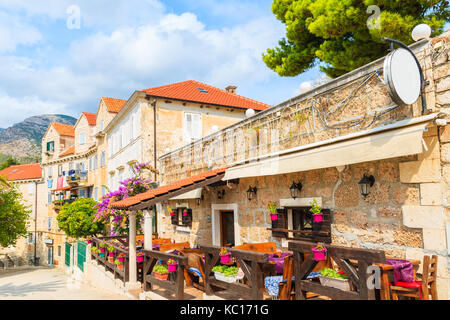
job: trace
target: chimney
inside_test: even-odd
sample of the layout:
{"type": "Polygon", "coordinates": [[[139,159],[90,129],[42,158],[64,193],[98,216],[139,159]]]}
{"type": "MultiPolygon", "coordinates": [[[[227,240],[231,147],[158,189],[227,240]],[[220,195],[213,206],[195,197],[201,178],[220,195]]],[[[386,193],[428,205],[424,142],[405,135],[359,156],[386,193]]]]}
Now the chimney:
{"type": "Polygon", "coordinates": [[[236,92],[237,86],[230,85],[229,87],[228,85],[225,89],[226,91],[231,93],[236,94],[236,92]]]}

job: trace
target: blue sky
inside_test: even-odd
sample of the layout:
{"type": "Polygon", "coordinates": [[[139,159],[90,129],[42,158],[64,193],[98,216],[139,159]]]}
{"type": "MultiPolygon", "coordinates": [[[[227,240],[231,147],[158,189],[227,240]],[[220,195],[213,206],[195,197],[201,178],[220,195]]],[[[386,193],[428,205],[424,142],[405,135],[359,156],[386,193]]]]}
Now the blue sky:
{"type": "Polygon", "coordinates": [[[266,67],[260,56],[267,48],[276,46],[278,40],[284,36],[284,27],[271,12],[271,0],[173,0],[169,1],[155,0],[0,0],[0,97],[0,127],[5,128],[30,116],[47,113],[59,113],[78,117],[82,111],[96,112],[100,97],[105,96],[128,99],[135,90],[192,79],[200,81],[222,88],[232,84],[237,86],[239,94],[273,105],[280,103],[299,93],[299,87],[302,82],[316,79],[319,75],[317,69],[293,78],[282,78],[266,67]],[[73,21],[71,12],[66,11],[73,5],[80,7],[80,29],[68,29],[67,22],[73,21]]]}
{"type": "Polygon", "coordinates": [[[284,27],[271,12],[272,0],[52,0],[0,0],[0,111],[0,128],[5,128],[30,116],[41,114],[66,114],[78,118],[82,111],[96,112],[101,96],[128,99],[134,91],[191,79],[200,81],[222,88],[231,85],[237,85],[239,94],[273,105],[280,103],[300,93],[300,85],[304,82],[314,81],[322,76],[316,68],[296,77],[281,77],[266,67],[262,60],[262,54],[268,48],[273,48],[284,35],[284,27]],[[80,11],[80,29],[68,28],[68,22],[73,22],[73,11],[68,11],[74,4],[80,11]]]}

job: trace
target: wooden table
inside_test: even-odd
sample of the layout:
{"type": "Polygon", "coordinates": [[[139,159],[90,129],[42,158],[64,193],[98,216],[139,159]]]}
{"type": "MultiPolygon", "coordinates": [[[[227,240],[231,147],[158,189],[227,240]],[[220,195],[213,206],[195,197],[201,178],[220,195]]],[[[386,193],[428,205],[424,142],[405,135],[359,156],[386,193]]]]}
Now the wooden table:
{"type": "MultiPolygon", "coordinates": [[[[380,267],[381,271],[381,279],[380,296],[381,300],[391,300],[389,281],[389,273],[393,273],[393,266],[389,264],[376,263],[375,265],[380,267]]],[[[419,266],[421,262],[420,260],[416,260],[400,259],[401,260],[406,260],[411,262],[413,266],[414,278],[415,280],[416,278],[416,271],[419,266]]],[[[386,258],[389,259],[399,259],[397,258],[386,258]]]]}

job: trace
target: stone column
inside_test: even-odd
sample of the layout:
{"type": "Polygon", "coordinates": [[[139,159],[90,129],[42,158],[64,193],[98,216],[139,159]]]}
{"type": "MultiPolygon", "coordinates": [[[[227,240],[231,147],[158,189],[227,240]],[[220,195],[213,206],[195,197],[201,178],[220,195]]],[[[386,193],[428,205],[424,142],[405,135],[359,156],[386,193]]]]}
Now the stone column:
{"type": "Polygon", "coordinates": [[[152,226],[153,214],[153,210],[145,210],[144,213],[144,246],[145,250],[152,250],[152,226]]]}
{"type": "Polygon", "coordinates": [[[129,216],[129,282],[132,283],[136,283],[137,281],[137,273],[136,250],[136,212],[134,211],[130,211],[129,216]]]}

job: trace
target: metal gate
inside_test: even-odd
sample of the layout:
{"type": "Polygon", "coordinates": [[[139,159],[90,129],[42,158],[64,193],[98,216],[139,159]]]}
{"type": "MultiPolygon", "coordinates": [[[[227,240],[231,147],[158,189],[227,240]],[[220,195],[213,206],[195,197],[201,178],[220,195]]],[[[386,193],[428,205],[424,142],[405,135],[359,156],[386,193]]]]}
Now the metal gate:
{"type": "Polygon", "coordinates": [[[71,261],[71,253],[72,245],[67,242],[65,244],[65,265],[69,267],[70,267],[71,261]]]}
{"type": "Polygon", "coordinates": [[[86,260],[86,253],[87,243],[86,243],[82,241],[78,241],[77,244],[77,264],[78,268],[82,271],[84,271],[84,264],[86,260]]]}

